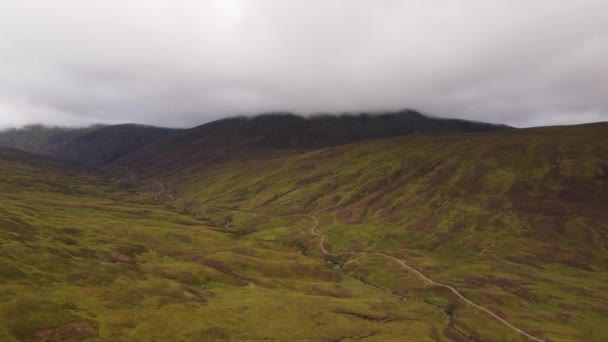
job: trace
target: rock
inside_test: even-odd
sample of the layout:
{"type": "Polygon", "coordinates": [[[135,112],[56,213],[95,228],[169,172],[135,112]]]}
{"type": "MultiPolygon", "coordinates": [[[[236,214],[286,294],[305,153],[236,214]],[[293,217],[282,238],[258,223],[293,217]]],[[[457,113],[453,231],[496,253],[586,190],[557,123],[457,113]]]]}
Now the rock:
{"type": "Polygon", "coordinates": [[[63,341],[78,342],[83,341],[91,337],[99,336],[98,328],[95,322],[87,321],[75,321],[77,322],[72,322],[60,327],[44,329],[37,332],[31,339],[32,342],[58,342],[63,341]]]}
{"type": "Polygon", "coordinates": [[[111,251],[109,252],[108,253],[108,258],[110,262],[115,263],[122,263],[135,264],[137,263],[137,259],[123,254],[115,251],[111,251]]]}

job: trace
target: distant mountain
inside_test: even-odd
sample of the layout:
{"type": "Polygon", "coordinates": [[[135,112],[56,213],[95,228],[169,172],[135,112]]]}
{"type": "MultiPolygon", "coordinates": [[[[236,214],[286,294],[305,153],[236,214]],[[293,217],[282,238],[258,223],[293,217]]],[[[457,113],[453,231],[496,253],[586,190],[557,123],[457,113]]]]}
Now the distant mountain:
{"type": "Polygon", "coordinates": [[[107,126],[98,125],[82,128],[69,128],[47,127],[39,125],[27,126],[21,129],[11,129],[0,132],[0,146],[9,147],[39,154],[43,154],[86,165],[99,165],[104,164],[133,151],[159,138],[175,132],[177,130],[149,126],[129,124],[107,126]]]}
{"type": "Polygon", "coordinates": [[[111,125],[98,125],[82,128],[48,127],[34,124],[23,128],[0,131],[0,146],[23,150],[28,152],[47,155],[89,166],[108,164],[123,157],[147,162],[159,158],[159,154],[168,155],[164,162],[174,162],[171,157],[203,160],[210,153],[232,151],[259,150],[307,150],[330,147],[363,140],[420,133],[475,132],[511,129],[507,126],[453,119],[431,118],[410,109],[398,112],[365,114],[319,115],[308,118],[287,113],[276,113],[250,117],[236,117],[219,120],[186,130],[180,130],[133,124],[111,125]],[[130,157],[132,153],[149,144],[153,144],[140,154],[130,157]]]}
{"type": "Polygon", "coordinates": [[[93,165],[98,165],[110,162],[158,139],[178,131],[173,129],[131,124],[124,124],[122,125],[104,126],[81,135],[71,140],[67,143],[56,147],[51,152],[52,155],[67,160],[77,161],[82,164],[93,165]]]}
{"type": "Polygon", "coordinates": [[[508,126],[454,119],[432,118],[411,110],[405,110],[401,112],[365,114],[321,115],[305,117],[287,113],[276,113],[250,117],[235,117],[216,121],[170,135],[118,160],[118,164],[135,166],[148,170],[156,168],[169,169],[176,167],[187,167],[193,164],[209,164],[220,160],[224,160],[236,153],[261,153],[260,157],[278,153],[291,153],[335,146],[369,139],[391,137],[419,133],[453,133],[491,131],[513,129],[508,126]]]}
{"type": "Polygon", "coordinates": [[[287,113],[274,113],[251,117],[237,117],[220,120],[196,127],[186,132],[189,138],[194,136],[210,143],[219,144],[230,143],[237,139],[245,139],[251,144],[258,146],[291,149],[311,149],[329,147],[369,139],[398,136],[417,133],[462,132],[473,132],[509,129],[509,126],[454,119],[433,118],[412,110],[405,110],[397,112],[389,113],[328,115],[328,114],[313,116],[308,118],[287,113]]]}
{"type": "Polygon", "coordinates": [[[103,127],[100,125],[81,128],[51,127],[40,125],[29,125],[22,128],[18,128],[8,129],[0,131],[0,146],[13,148],[33,153],[50,155],[54,149],[65,144],[79,136],[103,127]]]}

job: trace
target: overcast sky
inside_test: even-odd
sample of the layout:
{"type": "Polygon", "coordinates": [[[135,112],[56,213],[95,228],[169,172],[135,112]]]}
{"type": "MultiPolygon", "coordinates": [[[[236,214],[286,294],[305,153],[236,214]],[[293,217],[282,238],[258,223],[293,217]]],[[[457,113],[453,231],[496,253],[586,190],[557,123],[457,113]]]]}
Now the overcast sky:
{"type": "Polygon", "coordinates": [[[299,113],[395,110],[408,107],[437,116],[463,118],[525,126],[608,121],[608,0],[256,0],[97,0],[0,0],[0,127],[37,123],[61,125],[131,122],[180,127],[196,125],[225,116],[275,111],[291,111],[299,113]]]}

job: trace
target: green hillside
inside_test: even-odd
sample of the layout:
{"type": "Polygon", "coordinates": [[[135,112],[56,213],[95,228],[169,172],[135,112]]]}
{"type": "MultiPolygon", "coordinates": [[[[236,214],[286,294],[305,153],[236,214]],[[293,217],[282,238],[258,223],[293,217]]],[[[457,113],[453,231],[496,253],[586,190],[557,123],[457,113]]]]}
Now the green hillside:
{"type": "Polygon", "coordinates": [[[327,148],[279,144],[282,128],[261,133],[235,128],[235,134],[225,134],[223,122],[218,130],[204,126],[163,137],[106,164],[102,176],[44,157],[7,149],[0,151],[0,340],[67,341],[231,340],[372,341],[608,341],[608,165],[608,124],[601,124],[468,133],[423,133],[361,141],[327,148]]]}
{"type": "MultiPolygon", "coordinates": [[[[331,340],[369,338],[380,340],[432,340],[431,336],[448,336],[444,325],[445,315],[442,310],[419,299],[403,300],[333,268],[320,258],[305,255],[276,241],[224,233],[222,227],[214,227],[177,211],[170,205],[154,201],[155,192],[141,193],[45,158],[10,150],[0,150],[0,319],[0,341],[143,341],[162,340],[185,341],[234,340],[331,340]]],[[[296,217],[285,217],[262,222],[259,226],[269,229],[275,225],[289,226],[293,231],[307,231],[311,221],[296,217]]]]}
{"type": "Polygon", "coordinates": [[[300,151],[308,151],[366,140],[423,133],[476,132],[504,130],[512,130],[508,126],[452,119],[432,118],[410,110],[405,110],[400,112],[367,114],[320,115],[309,117],[304,117],[291,114],[269,114],[252,117],[235,117],[212,122],[167,136],[143,147],[115,161],[114,166],[133,167],[153,173],[157,171],[165,172],[172,168],[184,169],[190,166],[211,167],[219,163],[235,159],[235,155],[244,154],[259,160],[272,156],[283,155],[300,151]]]}
{"type": "MultiPolygon", "coordinates": [[[[211,206],[249,211],[271,216],[299,213],[316,215],[321,221],[319,232],[327,235],[326,248],[347,258],[344,267],[346,273],[367,278],[404,296],[427,298],[454,307],[457,323],[467,334],[485,341],[498,328],[480,313],[442,289],[429,286],[399,265],[383,257],[351,253],[355,251],[381,251],[399,257],[436,281],[452,285],[473,301],[487,308],[532,335],[553,341],[608,340],[604,327],[608,320],[608,253],[608,124],[595,124],[467,134],[428,134],[377,140],[306,152],[290,151],[237,150],[229,159],[197,163],[173,163],[165,168],[130,163],[132,170],[142,179],[154,180],[156,187],[163,186],[166,200],[177,199],[174,205],[190,212],[193,217],[207,218],[211,209],[196,208],[184,198],[195,199],[211,206]]],[[[320,256],[317,239],[308,232],[294,231],[288,227],[268,229],[240,214],[224,217],[215,224],[230,222],[227,230],[246,236],[283,242],[308,254],[320,256]]],[[[180,149],[164,152],[179,161],[180,149]]]]}

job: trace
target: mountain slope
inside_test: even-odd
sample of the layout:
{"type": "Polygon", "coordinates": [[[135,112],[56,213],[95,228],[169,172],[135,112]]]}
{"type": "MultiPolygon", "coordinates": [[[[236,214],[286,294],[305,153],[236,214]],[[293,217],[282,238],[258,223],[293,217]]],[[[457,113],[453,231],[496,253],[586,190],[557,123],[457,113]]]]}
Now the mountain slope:
{"type": "MultiPolygon", "coordinates": [[[[176,211],[175,207],[152,200],[155,193],[144,193],[120,189],[117,185],[66,164],[15,150],[0,149],[0,341],[82,341],[86,339],[106,341],[198,340],[285,340],[358,339],[366,336],[384,340],[406,339],[431,342],[431,337],[454,333],[445,329],[445,315],[441,309],[416,297],[407,301],[334,269],[320,258],[305,255],[276,241],[256,239],[232,234],[176,211]]],[[[258,223],[260,227],[289,226],[296,230],[307,230],[312,222],[299,217],[284,217],[258,223]]]]}
{"type": "Polygon", "coordinates": [[[269,114],[252,117],[237,117],[220,120],[194,128],[188,131],[185,136],[191,139],[196,138],[198,143],[225,145],[236,139],[246,139],[248,144],[260,147],[268,147],[280,149],[315,149],[339,145],[363,140],[419,133],[460,132],[474,132],[509,129],[507,126],[453,119],[432,118],[410,110],[405,110],[400,112],[390,113],[326,115],[313,116],[308,118],[289,114],[269,114]]]}
{"type": "Polygon", "coordinates": [[[67,143],[73,139],[79,136],[95,130],[103,126],[94,126],[82,128],[49,127],[41,125],[30,125],[19,129],[15,128],[0,131],[0,146],[4,147],[13,148],[33,153],[50,155],[54,149],[67,143]]]}
{"type": "MultiPolygon", "coordinates": [[[[420,134],[412,136],[372,140],[325,149],[263,155],[259,153],[236,153],[211,162],[185,158],[189,163],[171,165],[151,163],[140,173],[142,181],[162,183],[168,200],[175,199],[175,206],[186,209],[194,216],[204,218],[212,214],[214,209],[192,208],[188,199],[200,201],[210,206],[255,212],[259,215],[313,214],[322,221],[318,232],[327,235],[326,247],[335,254],[345,253],[345,272],[365,277],[406,296],[427,296],[454,306],[457,315],[456,325],[482,340],[493,340],[491,323],[478,324],[481,314],[441,289],[424,286],[415,276],[380,258],[367,255],[349,256],[352,251],[371,250],[396,255],[439,282],[450,284],[475,302],[489,308],[532,335],[553,340],[608,340],[604,327],[608,314],[608,257],[608,123],[479,133],[420,134]]],[[[306,231],[261,228],[253,221],[228,215],[229,231],[262,239],[271,237],[310,253],[320,255],[316,238],[306,231]]]]}
{"type": "Polygon", "coordinates": [[[148,126],[129,124],[105,126],[88,132],[52,149],[50,154],[65,160],[75,161],[81,164],[90,165],[102,165],[113,161],[161,138],[172,134],[178,131],[171,129],[148,126]]]}
{"type": "Polygon", "coordinates": [[[137,163],[139,159],[148,164],[159,153],[164,154],[163,163],[173,163],[170,154],[177,158],[184,156],[191,158],[221,158],[223,154],[252,149],[261,150],[309,150],[369,139],[427,132],[472,132],[510,129],[506,126],[452,119],[431,118],[414,111],[405,110],[395,113],[324,115],[307,118],[290,114],[270,114],[253,117],[237,117],[216,121],[187,130],[179,130],[132,124],[112,125],[108,126],[100,125],[82,128],[64,128],[33,125],[22,128],[0,131],[0,146],[18,149],[34,153],[43,154],[89,166],[104,165],[122,157],[129,158],[124,164],[137,163]],[[163,140],[140,153],[135,151],[158,140],[163,140]]]}
{"type": "Polygon", "coordinates": [[[146,170],[168,169],[172,167],[186,167],[190,165],[209,165],[232,158],[235,154],[252,154],[259,158],[280,154],[291,154],[303,151],[335,146],[363,140],[420,133],[463,132],[476,132],[512,129],[507,126],[451,119],[441,119],[428,117],[414,111],[405,111],[370,115],[366,114],[324,115],[307,118],[290,114],[270,114],[253,117],[236,117],[216,121],[174,134],[147,146],[117,161],[117,166],[137,168],[142,172],[146,170]]]}
{"type": "Polygon", "coordinates": [[[0,151],[0,225],[4,227],[0,255],[0,339],[74,333],[76,323],[106,339],[275,339],[308,340],[330,339],[527,341],[518,329],[543,341],[607,341],[608,303],[608,124],[471,132],[423,133],[345,143],[317,122],[309,126],[300,122],[305,119],[281,116],[221,121],[166,136],[105,165],[120,179],[102,179],[57,162],[11,150],[0,151]]]}
{"type": "Polygon", "coordinates": [[[27,126],[22,129],[11,129],[0,132],[0,146],[14,148],[34,153],[43,154],[85,165],[99,165],[104,164],[133,151],[162,137],[175,132],[176,130],[157,127],[129,124],[107,126],[99,125],[83,128],[69,128],[47,127],[38,125],[27,126]]]}

